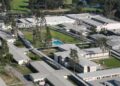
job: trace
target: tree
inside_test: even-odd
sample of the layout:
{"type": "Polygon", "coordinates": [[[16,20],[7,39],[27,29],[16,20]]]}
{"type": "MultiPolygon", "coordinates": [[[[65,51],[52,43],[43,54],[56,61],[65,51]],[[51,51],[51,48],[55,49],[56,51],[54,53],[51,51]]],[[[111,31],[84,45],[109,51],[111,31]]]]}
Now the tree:
{"type": "Polygon", "coordinates": [[[110,19],[113,15],[114,17],[114,12],[115,8],[114,8],[117,3],[118,0],[105,0],[104,5],[104,12],[105,16],[109,17],[110,19]]]}
{"type": "Polygon", "coordinates": [[[106,45],[107,47],[106,41],[107,43],[107,39],[103,37],[104,38],[99,38],[97,41],[98,47],[99,45],[103,52],[105,52],[107,50],[106,47],[107,49],[106,45]]]}
{"type": "Polygon", "coordinates": [[[9,52],[9,49],[7,43],[4,39],[1,38],[0,41],[1,39],[2,45],[0,48],[0,64],[3,65],[7,65],[5,64],[10,63],[13,57],[9,52]]]}
{"type": "Polygon", "coordinates": [[[36,10],[35,13],[36,26],[37,27],[33,28],[33,42],[35,45],[35,47],[43,47],[42,33],[41,28],[40,26],[39,28],[39,24],[43,22],[42,21],[40,18],[41,14],[39,10],[36,10]]]}
{"type": "Polygon", "coordinates": [[[49,48],[50,47],[52,46],[52,41],[51,43],[52,39],[52,36],[50,30],[50,28],[48,27],[46,27],[46,31],[45,38],[45,47],[49,48]]]}
{"type": "Polygon", "coordinates": [[[75,72],[76,66],[79,62],[79,59],[77,50],[73,49],[71,49],[70,56],[71,62],[73,62],[74,66],[74,74],[75,72]]]}
{"type": "Polygon", "coordinates": [[[13,60],[13,55],[9,53],[8,52],[4,58],[4,62],[9,63],[10,64],[13,60]]]}
{"type": "Polygon", "coordinates": [[[11,10],[11,5],[10,7],[11,0],[2,0],[4,7],[4,9],[9,10],[11,10]]]}

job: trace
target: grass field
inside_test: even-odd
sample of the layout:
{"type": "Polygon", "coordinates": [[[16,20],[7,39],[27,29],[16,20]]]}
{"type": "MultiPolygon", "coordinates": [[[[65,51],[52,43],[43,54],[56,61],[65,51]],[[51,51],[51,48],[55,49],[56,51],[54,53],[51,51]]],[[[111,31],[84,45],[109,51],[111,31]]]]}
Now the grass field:
{"type": "Polygon", "coordinates": [[[28,1],[30,0],[12,0],[11,3],[11,7],[12,11],[20,12],[24,12],[28,10],[28,1]]]}
{"type": "Polygon", "coordinates": [[[102,65],[106,68],[115,68],[120,67],[120,60],[116,59],[117,58],[109,57],[111,58],[107,59],[97,61],[97,63],[101,64],[102,65]]]}
{"type": "MultiPolygon", "coordinates": [[[[52,30],[50,30],[52,35],[52,38],[58,39],[65,43],[77,43],[81,42],[81,41],[72,37],[62,33],[52,30]]],[[[23,31],[25,38],[32,42],[32,32],[23,31]]]]}
{"type": "Polygon", "coordinates": [[[90,12],[95,12],[96,11],[103,12],[103,10],[101,9],[95,8],[91,8],[85,7],[81,9],[83,10],[81,11],[90,12]]]}

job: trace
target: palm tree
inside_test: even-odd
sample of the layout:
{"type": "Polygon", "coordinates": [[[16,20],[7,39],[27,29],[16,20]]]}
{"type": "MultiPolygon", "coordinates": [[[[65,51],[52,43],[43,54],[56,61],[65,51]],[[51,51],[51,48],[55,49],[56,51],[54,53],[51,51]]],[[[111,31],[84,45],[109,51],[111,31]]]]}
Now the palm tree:
{"type": "Polygon", "coordinates": [[[74,64],[74,74],[75,72],[76,67],[75,69],[76,65],[76,64],[80,63],[79,62],[79,59],[77,50],[73,49],[71,49],[70,56],[70,58],[73,63],[71,64],[74,64]]]}

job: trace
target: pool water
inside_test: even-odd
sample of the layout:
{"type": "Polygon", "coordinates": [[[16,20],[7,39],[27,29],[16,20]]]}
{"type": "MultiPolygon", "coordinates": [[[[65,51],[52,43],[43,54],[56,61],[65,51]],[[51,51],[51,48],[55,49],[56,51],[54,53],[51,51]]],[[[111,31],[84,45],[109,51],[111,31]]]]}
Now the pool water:
{"type": "Polygon", "coordinates": [[[55,39],[53,39],[52,44],[54,46],[59,46],[63,44],[63,42],[59,40],[55,39]]]}

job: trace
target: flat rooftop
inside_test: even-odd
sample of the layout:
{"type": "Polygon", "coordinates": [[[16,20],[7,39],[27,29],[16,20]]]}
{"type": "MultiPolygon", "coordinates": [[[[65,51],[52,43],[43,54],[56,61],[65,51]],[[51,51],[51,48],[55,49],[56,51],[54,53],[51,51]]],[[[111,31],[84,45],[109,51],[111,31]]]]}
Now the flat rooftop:
{"type": "Polygon", "coordinates": [[[61,24],[65,27],[62,27],[67,30],[73,30],[79,32],[83,32],[88,31],[87,27],[84,25],[80,25],[73,23],[75,24],[61,24]]]}
{"type": "Polygon", "coordinates": [[[13,58],[18,62],[22,60],[24,60],[27,61],[25,60],[29,61],[31,59],[26,55],[22,53],[24,52],[22,52],[15,46],[11,43],[8,43],[8,45],[10,49],[9,48],[11,54],[12,53],[13,54],[13,58]]]}
{"type": "Polygon", "coordinates": [[[71,14],[65,15],[68,17],[74,19],[86,19],[91,18],[96,16],[96,15],[88,13],[83,13],[79,14],[71,14]]]}
{"type": "Polygon", "coordinates": [[[104,76],[108,76],[114,74],[120,74],[120,68],[115,68],[113,69],[109,69],[103,70],[92,72],[85,73],[77,74],[78,76],[84,79],[87,78],[97,77],[104,76]]]}
{"type": "MultiPolygon", "coordinates": [[[[46,23],[49,25],[55,25],[65,23],[74,23],[76,21],[72,19],[65,16],[46,16],[45,19],[46,19],[46,23]]],[[[23,24],[21,23],[26,24],[36,24],[37,22],[37,20],[36,19],[31,17],[32,18],[22,18],[17,20],[20,21],[20,24],[23,24]]],[[[38,20],[39,24],[41,21],[41,19],[39,17],[38,20]]],[[[19,25],[19,22],[18,23],[19,25]]]]}
{"type": "Polygon", "coordinates": [[[98,63],[97,65],[96,63],[85,58],[82,59],[82,57],[79,62],[80,65],[85,66],[91,66],[98,67],[98,63]]]}
{"type": "Polygon", "coordinates": [[[59,70],[55,70],[46,63],[43,61],[36,61],[34,62],[29,63],[33,66],[31,67],[33,67],[39,72],[37,73],[33,73],[29,75],[32,77],[35,81],[35,79],[39,80],[41,78],[45,78],[51,82],[54,86],[74,86],[70,81],[65,78],[65,76],[70,75],[70,72],[69,72],[64,69],[59,70]]]}
{"type": "Polygon", "coordinates": [[[44,62],[42,61],[33,61],[35,62],[30,62],[30,65],[37,71],[41,73],[48,74],[46,73],[51,72],[56,71],[44,62]]]}
{"type": "Polygon", "coordinates": [[[98,21],[102,23],[117,23],[117,21],[111,19],[101,16],[95,16],[97,17],[93,17],[92,19],[98,21]]]}
{"type": "Polygon", "coordinates": [[[98,26],[102,26],[103,24],[94,20],[90,19],[81,19],[83,22],[91,26],[97,27],[98,26]]]}
{"type": "Polygon", "coordinates": [[[107,82],[111,84],[110,86],[112,85],[113,86],[120,86],[120,78],[118,77],[114,78],[109,78],[98,80],[93,81],[89,81],[88,83],[93,86],[106,86],[102,83],[107,82]]]}

